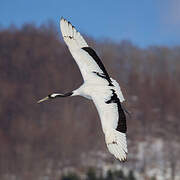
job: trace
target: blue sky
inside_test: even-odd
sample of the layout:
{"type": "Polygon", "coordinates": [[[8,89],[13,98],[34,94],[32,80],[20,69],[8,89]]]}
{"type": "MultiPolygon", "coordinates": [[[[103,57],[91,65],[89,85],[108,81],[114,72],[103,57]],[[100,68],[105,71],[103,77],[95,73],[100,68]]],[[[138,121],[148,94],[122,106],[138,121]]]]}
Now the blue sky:
{"type": "Polygon", "coordinates": [[[29,23],[33,22],[38,25],[46,22],[49,20],[53,20],[58,25],[60,17],[62,16],[68,19],[80,31],[96,39],[111,39],[117,42],[124,40],[130,40],[132,43],[141,47],[146,47],[152,45],[166,45],[171,46],[180,45],[180,0],[0,0],[0,23],[3,27],[7,27],[11,24],[17,25],[18,27],[25,23],[29,23]]]}

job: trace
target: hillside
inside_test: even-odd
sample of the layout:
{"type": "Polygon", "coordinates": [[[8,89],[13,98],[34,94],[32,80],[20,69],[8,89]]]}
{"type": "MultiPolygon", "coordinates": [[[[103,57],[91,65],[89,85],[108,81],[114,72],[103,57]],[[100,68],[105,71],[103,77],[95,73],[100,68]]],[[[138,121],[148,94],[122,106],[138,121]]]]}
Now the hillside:
{"type": "MultiPolygon", "coordinates": [[[[35,103],[40,99],[53,92],[66,92],[76,88],[83,82],[78,68],[63,41],[58,38],[62,35],[52,26],[43,24],[40,28],[33,25],[25,25],[19,29],[12,28],[0,30],[0,96],[1,100],[0,107],[0,140],[1,144],[0,153],[0,178],[4,179],[8,174],[23,178],[27,180],[33,178],[37,179],[46,175],[53,178],[58,176],[57,171],[65,167],[71,166],[75,167],[90,166],[92,158],[84,164],[82,162],[83,157],[91,157],[91,152],[97,152],[97,156],[104,162],[110,162],[117,163],[106,149],[98,115],[95,107],[92,102],[81,97],[76,97],[61,99],[41,104],[35,103]]],[[[177,175],[178,169],[180,162],[180,139],[179,135],[180,129],[180,57],[180,47],[168,48],[170,47],[150,47],[146,49],[139,48],[127,41],[116,43],[109,41],[96,41],[88,37],[88,41],[97,51],[110,75],[116,79],[122,87],[126,100],[126,105],[132,113],[131,117],[127,116],[128,132],[129,156],[128,162],[124,166],[137,171],[145,176],[148,175],[149,168],[154,167],[162,172],[169,167],[170,169],[169,173],[172,179],[177,175]]]]}

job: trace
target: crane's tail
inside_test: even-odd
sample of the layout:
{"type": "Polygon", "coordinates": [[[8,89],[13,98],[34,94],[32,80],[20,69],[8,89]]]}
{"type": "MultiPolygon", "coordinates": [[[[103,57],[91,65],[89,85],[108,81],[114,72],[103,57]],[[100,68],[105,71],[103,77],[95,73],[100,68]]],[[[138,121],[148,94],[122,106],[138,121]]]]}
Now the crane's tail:
{"type": "Polygon", "coordinates": [[[128,152],[127,147],[126,134],[124,133],[122,133],[114,129],[112,129],[108,131],[105,134],[105,138],[108,150],[109,150],[111,154],[112,154],[118,159],[123,162],[125,162],[127,159],[127,154],[128,152]]]}
{"type": "Polygon", "coordinates": [[[81,48],[84,47],[88,47],[88,45],[84,39],[81,35],[75,28],[72,24],[63,18],[61,18],[60,22],[60,26],[63,38],[70,50],[81,48]]]}

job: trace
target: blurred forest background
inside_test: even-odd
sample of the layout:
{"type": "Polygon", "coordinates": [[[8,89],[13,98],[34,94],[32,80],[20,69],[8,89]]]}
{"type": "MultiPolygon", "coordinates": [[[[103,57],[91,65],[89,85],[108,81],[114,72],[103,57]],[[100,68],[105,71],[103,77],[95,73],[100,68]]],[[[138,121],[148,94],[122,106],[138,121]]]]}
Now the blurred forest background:
{"type": "Polygon", "coordinates": [[[180,134],[180,46],[173,47],[153,46],[143,49],[133,45],[130,41],[113,42],[109,40],[97,41],[87,36],[86,38],[89,44],[97,51],[110,75],[120,83],[126,99],[126,105],[132,113],[132,117],[127,116],[128,132],[128,145],[129,153],[127,162],[122,164],[113,158],[107,151],[97,111],[93,103],[81,97],[75,97],[55,100],[40,104],[35,103],[40,99],[53,92],[67,92],[79,87],[82,82],[82,78],[79,70],[65,44],[60,37],[60,32],[53,23],[48,23],[38,27],[32,24],[25,24],[20,29],[14,26],[4,29],[0,29],[0,96],[1,100],[0,107],[0,180],[19,180],[23,179],[30,180],[34,179],[39,180],[43,179],[47,180],[74,179],[124,179],[128,180],[137,179],[153,179],[176,180],[180,179],[180,134]],[[66,172],[71,172],[70,176],[66,172]]]}

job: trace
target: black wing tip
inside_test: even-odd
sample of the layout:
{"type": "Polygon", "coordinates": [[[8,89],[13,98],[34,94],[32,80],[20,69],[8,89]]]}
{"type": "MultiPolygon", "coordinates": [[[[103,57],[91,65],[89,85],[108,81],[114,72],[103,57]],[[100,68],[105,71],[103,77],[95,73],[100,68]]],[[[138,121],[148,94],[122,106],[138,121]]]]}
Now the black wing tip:
{"type": "Polygon", "coordinates": [[[75,28],[71,23],[71,22],[67,20],[62,16],[61,15],[60,21],[64,21],[68,23],[68,25],[71,25],[73,29],[74,28],[75,30],[75,28]]]}
{"type": "Polygon", "coordinates": [[[60,19],[62,22],[62,20],[66,22],[68,22],[68,24],[72,24],[70,22],[66,20],[62,15],[60,19]]]}
{"type": "Polygon", "coordinates": [[[127,162],[127,157],[124,159],[118,159],[119,161],[123,163],[127,162]]]}
{"type": "Polygon", "coordinates": [[[124,160],[119,161],[123,163],[127,162],[127,157],[125,160],[124,160]]]}
{"type": "Polygon", "coordinates": [[[119,161],[123,163],[127,162],[127,158],[128,152],[127,152],[123,150],[126,155],[127,156],[123,159],[118,159],[119,161]]]}
{"type": "Polygon", "coordinates": [[[62,16],[61,15],[60,21],[66,21],[66,19],[62,16]]]}

